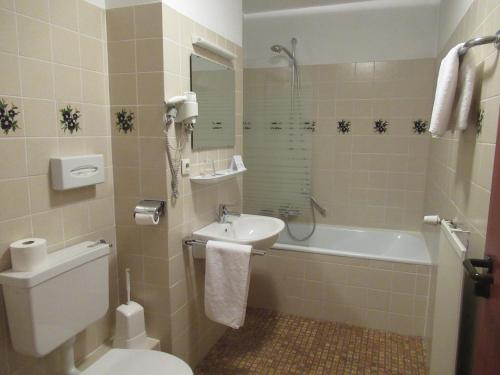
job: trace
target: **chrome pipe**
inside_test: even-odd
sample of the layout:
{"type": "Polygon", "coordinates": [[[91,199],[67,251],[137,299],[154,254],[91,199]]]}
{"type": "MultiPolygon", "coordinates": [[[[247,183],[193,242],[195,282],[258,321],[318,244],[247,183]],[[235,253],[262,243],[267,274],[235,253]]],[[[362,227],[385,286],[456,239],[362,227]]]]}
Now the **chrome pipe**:
{"type": "Polygon", "coordinates": [[[462,56],[466,54],[470,48],[481,45],[489,44],[493,43],[496,49],[500,49],[500,29],[496,34],[491,36],[479,37],[471,39],[464,43],[464,45],[460,48],[458,52],[459,56],[462,56]]]}
{"type": "MultiPolygon", "coordinates": [[[[207,241],[203,240],[193,239],[187,239],[182,241],[185,246],[195,246],[193,245],[205,246],[206,248],[207,241]]],[[[261,250],[253,249],[251,251],[252,256],[253,255],[263,256],[266,255],[266,252],[261,250]]]]}

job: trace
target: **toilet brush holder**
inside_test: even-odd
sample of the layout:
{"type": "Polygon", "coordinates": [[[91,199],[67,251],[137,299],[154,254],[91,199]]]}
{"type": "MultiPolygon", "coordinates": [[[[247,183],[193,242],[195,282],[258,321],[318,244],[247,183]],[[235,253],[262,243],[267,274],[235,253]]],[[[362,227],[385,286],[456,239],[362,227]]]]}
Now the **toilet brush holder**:
{"type": "Polygon", "coordinates": [[[123,304],[118,307],[116,311],[116,329],[115,336],[113,340],[113,348],[138,349],[144,349],[146,345],[147,340],[145,328],[144,308],[139,304],[130,300],[127,304],[123,304]]]}
{"type": "Polygon", "coordinates": [[[131,300],[130,285],[130,270],[128,267],[125,271],[127,302],[119,306],[116,310],[116,325],[115,336],[113,340],[113,348],[136,349],[145,349],[147,339],[145,329],[145,325],[144,308],[139,304],[131,300]]]}

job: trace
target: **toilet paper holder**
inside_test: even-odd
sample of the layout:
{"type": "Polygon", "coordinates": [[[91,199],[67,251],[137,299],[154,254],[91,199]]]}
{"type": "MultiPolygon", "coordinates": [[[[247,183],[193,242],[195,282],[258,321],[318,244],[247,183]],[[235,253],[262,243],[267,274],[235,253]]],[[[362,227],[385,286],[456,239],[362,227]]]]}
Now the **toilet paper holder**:
{"type": "Polygon", "coordinates": [[[134,210],[134,219],[136,214],[146,214],[153,215],[155,220],[164,215],[165,211],[165,201],[157,200],[141,200],[136,206],[134,210]]]}

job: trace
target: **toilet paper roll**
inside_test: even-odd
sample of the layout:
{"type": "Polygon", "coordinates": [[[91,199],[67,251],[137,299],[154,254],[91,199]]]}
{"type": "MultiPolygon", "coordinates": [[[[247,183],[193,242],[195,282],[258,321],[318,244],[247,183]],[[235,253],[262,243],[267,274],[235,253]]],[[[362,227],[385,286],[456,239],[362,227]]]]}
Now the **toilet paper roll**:
{"type": "Polygon", "coordinates": [[[135,213],[135,221],[137,225],[157,225],[159,222],[159,217],[158,215],[150,214],[139,213],[135,213]]]}
{"type": "Polygon", "coordinates": [[[27,238],[15,242],[10,245],[10,250],[12,266],[13,271],[20,272],[30,272],[38,270],[46,266],[47,262],[47,240],[40,238],[27,238]]]}

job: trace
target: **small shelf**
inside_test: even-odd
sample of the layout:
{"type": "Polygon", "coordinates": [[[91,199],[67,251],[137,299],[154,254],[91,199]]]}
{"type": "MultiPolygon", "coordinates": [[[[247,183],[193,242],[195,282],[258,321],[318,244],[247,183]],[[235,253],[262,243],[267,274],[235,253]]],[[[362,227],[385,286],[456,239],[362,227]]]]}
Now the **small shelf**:
{"type": "Polygon", "coordinates": [[[208,174],[196,176],[190,178],[191,182],[199,184],[214,184],[231,179],[242,173],[246,171],[246,169],[237,170],[229,169],[219,170],[215,172],[215,175],[211,174],[208,174]]]}

